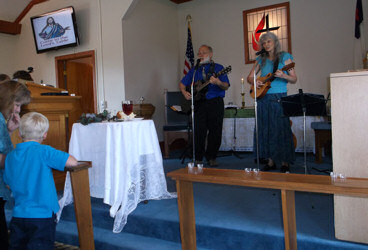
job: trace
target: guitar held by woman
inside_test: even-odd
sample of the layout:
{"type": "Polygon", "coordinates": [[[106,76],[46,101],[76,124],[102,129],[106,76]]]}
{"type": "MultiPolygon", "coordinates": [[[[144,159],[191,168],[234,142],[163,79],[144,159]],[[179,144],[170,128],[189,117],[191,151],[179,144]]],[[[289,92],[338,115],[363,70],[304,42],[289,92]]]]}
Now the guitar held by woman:
{"type": "MultiPolygon", "coordinates": [[[[275,78],[275,74],[271,73],[268,73],[266,76],[262,77],[258,77],[257,80],[262,82],[265,83],[254,91],[254,85],[251,85],[250,94],[250,95],[254,100],[255,96],[258,98],[258,99],[263,97],[271,87],[271,83],[275,78]]],[[[291,63],[285,66],[280,70],[282,71],[288,71],[294,68],[295,64],[294,62],[291,63]]]]}

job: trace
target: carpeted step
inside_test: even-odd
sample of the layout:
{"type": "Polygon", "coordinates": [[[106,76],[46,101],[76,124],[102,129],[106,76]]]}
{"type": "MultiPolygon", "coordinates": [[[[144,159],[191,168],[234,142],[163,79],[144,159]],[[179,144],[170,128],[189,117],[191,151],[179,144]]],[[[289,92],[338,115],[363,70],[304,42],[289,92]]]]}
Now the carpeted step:
{"type": "MultiPolygon", "coordinates": [[[[194,184],[194,197],[196,220],[197,246],[213,249],[284,249],[284,236],[281,213],[280,192],[276,190],[248,188],[207,184],[194,184]]],[[[342,246],[348,249],[364,249],[368,246],[339,241],[338,245],[334,239],[333,210],[333,200],[331,195],[296,192],[296,214],[298,233],[298,249],[309,249],[310,245],[316,248],[337,249],[342,246]]],[[[179,244],[180,240],[179,218],[176,198],[166,200],[150,200],[148,204],[140,203],[136,209],[128,216],[128,222],[124,228],[122,233],[138,235],[179,244]]],[[[108,232],[112,235],[113,220],[109,215],[109,206],[103,203],[102,199],[92,199],[92,211],[94,228],[108,232]]],[[[67,207],[69,211],[63,215],[72,223],[74,210],[72,205],[67,207]]]]}
{"type": "MultiPolygon", "coordinates": [[[[121,250],[134,250],[143,250],[147,249],[154,250],[170,250],[181,249],[181,244],[179,243],[162,240],[150,237],[146,237],[139,235],[132,234],[123,232],[116,234],[109,230],[101,228],[95,227],[94,226],[95,249],[102,250],[121,250]]],[[[68,244],[75,245],[79,246],[78,240],[77,229],[75,223],[70,222],[66,221],[62,221],[58,224],[57,229],[56,240],[68,244]]],[[[199,248],[197,249],[204,250],[208,248],[199,248]]]]}

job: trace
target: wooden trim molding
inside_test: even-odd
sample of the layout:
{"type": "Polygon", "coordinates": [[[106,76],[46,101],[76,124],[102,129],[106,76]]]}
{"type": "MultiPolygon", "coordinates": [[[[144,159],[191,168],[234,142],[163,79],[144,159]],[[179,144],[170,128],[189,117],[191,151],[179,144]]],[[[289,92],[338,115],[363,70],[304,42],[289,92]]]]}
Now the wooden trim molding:
{"type": "Polygon", "coordinates": [[[15,35],[20,34],[21,30],[21,24],[0,20],[0,33],[10,34],[15,35]]]}
{"type": "Polygon", "coordinates": [[[21,21],[24,17],[34,5],[47,1],[49,0],[32,0],[21,13],[18,17],[14,22],[10,22],[2,20],[0,20],[0,33],[4,33],[9,34],[16,35],[21,33],[21,25],[20,23],[21,21]]]}

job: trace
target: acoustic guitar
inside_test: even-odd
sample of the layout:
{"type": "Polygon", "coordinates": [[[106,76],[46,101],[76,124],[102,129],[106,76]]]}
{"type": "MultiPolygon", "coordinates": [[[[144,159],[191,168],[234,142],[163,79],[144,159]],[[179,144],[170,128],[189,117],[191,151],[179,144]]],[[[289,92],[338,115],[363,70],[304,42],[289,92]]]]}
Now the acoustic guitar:
{"type": "MultiPolygon", "coordinates": [[[[264,96],[271,87],[271,83],[275,78],[275,74],[273,73],[268,73],[266,76],[257,78],[258,81],[262,81],[264,84],[262,87],[258,88],[257,89],[257,99],[264,97],[264,96]]],[[[295,63],[293,62],[289,64],[284,66],[281,70],[282,71],[287,71],[295,67],[295,63]]],[[[254,85],[251,85],[250,93],[250,97],[255,98],[255,96],[254,85]]]]}
{"type": "MultiPolygon", "coordinates": [[[[201,100],[205,99],[205,97],[207,93],[208,88],[206,88],[210,83],[210,81],[208,80],[204,82],[200,81],[195,82],[193,88],[193,98],[195,102],[201,100]]],[[[189,112],[191,108],[191,100],[187,100],[183,97],[181,104],[182,111],[185,113],[189,112]]],[[[213,74],[213,76],[217,78],[218,77],[222,75],[227,74],[232,70],[232,66],[229,66],[225,68],[218,72],[213,74]]],[[[191,87],[187,85],[186,90],[186,91],[191,92],[191,87]]]]}

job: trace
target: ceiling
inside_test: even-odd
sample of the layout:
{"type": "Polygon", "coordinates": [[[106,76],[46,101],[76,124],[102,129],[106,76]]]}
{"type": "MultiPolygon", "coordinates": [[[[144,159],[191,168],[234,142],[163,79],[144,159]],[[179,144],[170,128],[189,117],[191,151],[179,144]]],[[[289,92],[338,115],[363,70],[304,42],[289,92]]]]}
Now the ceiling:
{"type": "MultiPolygon", "coordinates": [[[[0,0],[0,20],[1,20],[9,22],[14,22],[30,2],[38,2],[40,1],[30,0],[0,0]]],[[[192,0],[169,0],[171,1],[178,4],[190,1],[192,0]]]]}
{"type": "Polygon", "coordinates": [[[0,20],[11,22],[14,22],[31,1],[32,0],[10,0],[12,1],[6,0],[0,0],[0,20]]]}

